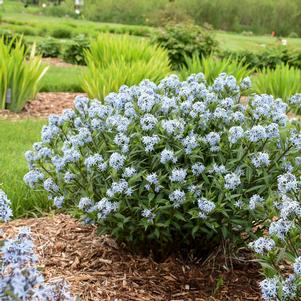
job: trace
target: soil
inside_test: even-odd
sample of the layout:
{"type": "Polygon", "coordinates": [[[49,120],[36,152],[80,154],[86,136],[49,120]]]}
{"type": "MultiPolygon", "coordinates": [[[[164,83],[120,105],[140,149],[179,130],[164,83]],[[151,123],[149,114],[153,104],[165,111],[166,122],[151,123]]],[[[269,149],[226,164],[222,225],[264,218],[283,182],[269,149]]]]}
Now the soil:
{"type": "Polygon", "coordinates": [[[67,63],[63,60],[59,58],[53,58],[49,57],[47,58],[42,58],[42,62],[48,65],[51,65],[59,67],[71,67],[75,65],[68,63],[67,63]]]}
{"type": "Polygon", "coordinates": [[[225,267],[222,256],[215,256],[215,262],[209,261],[205,263],[196,261],[185,263],[175,257],[170,257],[161,263],[156,263],[150,258],[132,254],[123,247],[117,244],[115,240],[108,236],[97,236],[95,227],[84,225],[67,215],[60,215],[29,219],[20,219],[1,226],[5,237],[11,237],[16,233],[18,227],[27,226],[31,228],[32,234],[40,260],[42,270],[47,280],[63,277],[70,283],[73,294],[80,297],[80,301],[223,301],[243,301],[261,300],[258,285],[260,279],[259,266],[250,260],[250,255],[242,251],[238,259],[233,260],[233,265],[231,269],[225,267]]]}

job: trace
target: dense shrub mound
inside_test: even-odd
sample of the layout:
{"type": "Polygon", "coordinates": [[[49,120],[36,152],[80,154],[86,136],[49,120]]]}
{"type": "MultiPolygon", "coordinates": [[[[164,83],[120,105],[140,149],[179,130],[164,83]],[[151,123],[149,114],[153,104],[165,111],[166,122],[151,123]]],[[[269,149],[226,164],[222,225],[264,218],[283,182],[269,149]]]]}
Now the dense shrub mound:
{"type": "Polygon", "coordinates": [[[101,102],[80,97],[76,99],[74,111],[66,110],[62,116],[50,116],[49,124],[42,129],[42,141],[34,144],[33,149],[25,154],[31,170],[23,178],[33,188],[46,190],[57,207],[77,208],[87,221],[98,223],[101,232],[110,233],[120,241],[124,241],[135,250],[166,254],[170,251],[187,247],[204,251],[228,239],[238,244],[256,234],[254,226],[263,222],[267,216],[273,190],[277,189],[276,177],[289,169],[298,168],[294,159],[300,164],[301,135],[294,125],[287,121],[286,104],[267,95],[253,95],[245,106],[240,103],[241,93],[250,88],[250,80],[246,77],[238,87],[234,77],[221,74],[211,86],[206,84],[203,74],[192,75],[182,82],[174,75],[165,78],[157,85],[147,80],[142,81],[139,85],[130,87],[122,86],[118,93],[111,93],[101,102]]]}
{"type": "Polygon", "coordinates": [[[186,64],[185,57],[191,58],[196,52],[200,57],[209,55],[213,53],[217,50],[218,43],[213,36],[213,32],[202,27],[196,25],[186,24],[178,24],[176,25],[170,25],[156,34],[153,39],[153,42],[157,43],[168,51],[169,56],[172,66],[176,69],[186,64]]]}

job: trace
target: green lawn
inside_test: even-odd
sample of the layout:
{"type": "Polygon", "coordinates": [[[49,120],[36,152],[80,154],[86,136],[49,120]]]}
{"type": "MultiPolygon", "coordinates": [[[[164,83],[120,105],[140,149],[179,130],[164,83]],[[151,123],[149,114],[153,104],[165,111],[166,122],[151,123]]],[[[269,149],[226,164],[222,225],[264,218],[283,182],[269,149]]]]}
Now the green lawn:
{"type": "Polygon", "coordinates": [[[46,74],[42,80],[42,85],[41,92],[82,92],[81,83],[81,73],[85,67],[80,66],[60,67],[54,66],[50,66],[46,74]]]}
{"type": "MultiPolygon", "coordinates": [[[[279,46],[280,41],[270,36],[245,36],[241,34],[226,32],[220,31],[216,31],[216,39],[219,41],[219,45],[222,50],[227,50],[238,51],[247,50],[256,52],[258,51],[262,51],[266,48],[274,47],[279,46]]],[[[288,48],[294,49],[301,50],[301,38],[285,38],[288,42],[288,48]]]]}
{"type": "Polygon", "coordinates": [[[39,192],[35,192],[30,189],[24,184],[23,179],[24,174],[28,171],[27,165],[24,156],[25,151],[30,149],[33,143],[39,140],[42,125],[45,124],[45,120],[21,120],[17,121],[0,119],[0,188],[4,190],[12,201],[12,205],[14,212],[14,216],[17,217],[28,215],[35,215],[49,210],[50,204],[45,193],[39,192]]]}

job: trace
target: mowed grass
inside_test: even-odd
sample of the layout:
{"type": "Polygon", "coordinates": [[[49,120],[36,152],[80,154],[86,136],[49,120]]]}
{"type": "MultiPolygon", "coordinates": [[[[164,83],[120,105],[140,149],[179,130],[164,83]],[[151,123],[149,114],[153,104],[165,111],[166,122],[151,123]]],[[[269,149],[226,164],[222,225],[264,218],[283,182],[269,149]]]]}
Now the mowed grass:
{"type": "MultiPolygon", "coordinates": [[[[214,34],[219,43],[219,47],[223,50],[238,51],[249,50],[247,51],[258,52],[263,51],[267,48],[277,47],[281,44],[280,40],[274,37],[266,35],[258,36],[257,35],[251,36],[245,36],[241,34],[226,32],[222,31],[218,31],[214,34]]],[[[289,49],[301,50],[301,38],[285,38],[287,41],[287,45],[289,49]]]]}
{"type": "Polygon", "coordinates": [[[39,141],[41,129],[46,122],[45,120],[19,120],[17,121],[0,119],[0,189],[3,189],[7,194],[12,203],[12,207],[14,212],[14,217],[31,216],[39,215],[40,213],[48,211],[51,205],[47,198],[46,194],[42,192],[36,192],[27,187],[23,181],[23,176],[28,170],[27,164],[24,157],[25,151],[31,149],[32,144],[37,141],[39,141]]]}
{"type": "Polygon", "coordinates": [[[81,85],[82,71],[87,67],[79,66],[62,67],[54,66],[50,66],[47,72],[43,78],[41,82],[41,92],[83,92],[81,85]]]}

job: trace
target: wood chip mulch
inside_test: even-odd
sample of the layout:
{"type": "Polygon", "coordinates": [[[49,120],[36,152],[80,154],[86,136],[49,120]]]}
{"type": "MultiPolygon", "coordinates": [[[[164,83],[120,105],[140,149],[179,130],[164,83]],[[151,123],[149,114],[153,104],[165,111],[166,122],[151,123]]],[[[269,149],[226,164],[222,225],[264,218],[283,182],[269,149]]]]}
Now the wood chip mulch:
{"type": "Polygon", "coordinates": [[[63,110],[69,108],[73,108],[73,102],[76,96],[81,95],[83,96],[87,94],[81,93],[54,92],[44,92],[37,95],[36,99],[26,104],[22,112],[18,113],[14,113],[7,110],[0,110],[0,118],[11,119],[37,118],[47,118],[51,114],[61,114],[63,110]]]}
{"type": "Polygon", "coordinates": [[[40,260],[42,270],[48,280],[64,276],[70,283],[73,293],[79,296],[81,301],[200,301],[215,301],[219,300],[240,301],[260,300],[258,288],[258,283],[260,279],[259,268],[254,262],[234,262],[233,270],[229,271],[222,267],[213,269],[212,263],[184,263],[177,259],[172,257],[161,263],[156,263],[150,258],[131,254],[121,247],[109,236],[97,236],[95,227],[84,225],[69,216],[61,214],[60,215],[31,219],[15,220],[7,224],[0,226],[4,232],[5,237],[10,237],[16,233],[18,227],[27,226],[31,228],[32,234],[40,260]]]}
{"type": "Polygon", "coordinates": [[[50,65],[60,67],[73,67],[76,65],[68,63],[63,60],[64,59],[58,58],[54,58],[48,57],[46,58],[42,58],[42,62],[47,65],[50,65]]]}

